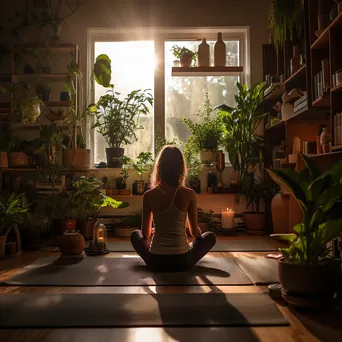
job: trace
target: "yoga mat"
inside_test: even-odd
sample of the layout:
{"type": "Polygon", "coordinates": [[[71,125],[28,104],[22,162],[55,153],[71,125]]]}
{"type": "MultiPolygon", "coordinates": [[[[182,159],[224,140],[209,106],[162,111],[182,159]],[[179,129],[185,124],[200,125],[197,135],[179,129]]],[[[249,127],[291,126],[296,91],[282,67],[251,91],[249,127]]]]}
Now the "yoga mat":
{"type": "Polygon", "coordinates": [[[3,284],[19,286],[119,286],[158,285],[201,285],[205,284],[226,285],[252,285],[253,283],[239,267],[232,258],[227,258],[208,256],[204,257],[193,269],[185,272],[169,273],[156,273],[149,271],[140,257],[127,257],[113,258],[109,256],[96,256],[92,257],[86,256],[83,258],[49,257],[41,258],[29,265],[23,268],[21,271],[10,278],[3,281],[3,284]]]}
{"type": "MultiPolygon", "coordinates": [[[[243,239],[239,240],[234,239],[230,240],[218,240],[213,248],[210,252],[247,252],[270,251],[275,251],[276,249],[264,240],[250,239],[243,239]]],[[[110,251],[115,252],[134,252],[134,250],[130,242],[131,241],[111,241],[107,243],[107,247],[110,251]]]]}
{"type": "Polygon", "coordinates": [[[242,256],[234,259],[241,268],[256,285],[264,285],[276,283],[279,283],[278,266],[278,260],[262,257],[255,257],[242,256]]]}
{"type": "Polygon", "coordinates": [[[196,294],[192,293],[176,294],[151,294],[30,294],[0,295],[0,328],[26,328],[89,327],[135,327],[182,326],[186,327],[193,326],[263,326],[288,325],[288,323],[272,300],[265,294],[238,294],[210,293],[196,294]]]}

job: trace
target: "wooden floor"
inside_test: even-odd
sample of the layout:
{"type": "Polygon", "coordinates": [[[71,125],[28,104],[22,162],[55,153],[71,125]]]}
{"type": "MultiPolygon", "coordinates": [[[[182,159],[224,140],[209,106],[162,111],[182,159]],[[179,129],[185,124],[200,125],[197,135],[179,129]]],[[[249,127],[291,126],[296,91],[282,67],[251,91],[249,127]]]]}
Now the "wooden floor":
{"type": "MultiPolygon", "coordinates": [[[[261,327],[239,328],[137,328],[115,329],[52,329],[0,330],[0,342],[70,342],[79,341],[86,342],[90,341],[103,342],[169,342],[178,341],[185,342],[248,341],[268,341],[273,342],[298,341],[342,341],[342,316],[337,317],[335,312],[313,313],[300,313],[287,306],[282,302],[277,302],[278,307],[290,323],[289,327],[261,327]]],[[[140,287],[26,287],[4,286],[0,288],[0,293],[14,294],[22,293],[147,293],[140,287]]],[[[266,286],[219,286],[215,287],[201,286],[166,286],[157,292],[172,293],[176,292],[180,293],[213,292],[220,290],[226,293],[258,293],[268,291],[266,286]]],[[[14,274],[26,265],[43,256],[59,254],[45,249],[33,252],[24,252],[19,256],[0,260],[0,281],[14,274]]],[[[269,253],[259,252],[257,253],[211,253],[215,256],[233,257],[239,255],[264,255],[269,253]]],[[[250,238],[252,237],[223,237],[222,239],[250,238]]],[[[132,253],[112,253],[116,256],[131,254],[132,253]]],[[[274,241],[264,238],[276,246],[274,241]]],[[[155,287],[151,286],[150,290],[155,291],[155,287]]]]}

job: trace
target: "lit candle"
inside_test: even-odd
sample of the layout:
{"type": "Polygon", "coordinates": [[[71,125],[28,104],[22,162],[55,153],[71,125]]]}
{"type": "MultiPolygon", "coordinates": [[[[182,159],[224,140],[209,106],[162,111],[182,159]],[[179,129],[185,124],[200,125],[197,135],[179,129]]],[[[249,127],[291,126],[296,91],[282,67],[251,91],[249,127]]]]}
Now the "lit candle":
{"type": "Polygon", "coordinates": [[[103,241],[104,239],[103,233],[103,229],[99,229],[98,234],[98,241],[103,241]]]}
{"type": "Polygon", "coordinates": [[[222,212],[222,216],[221,227],[224,229],[233,229],[234,227],[234,220],[235,212],[231,209],[227,208],[227,210],[222,212]]]}

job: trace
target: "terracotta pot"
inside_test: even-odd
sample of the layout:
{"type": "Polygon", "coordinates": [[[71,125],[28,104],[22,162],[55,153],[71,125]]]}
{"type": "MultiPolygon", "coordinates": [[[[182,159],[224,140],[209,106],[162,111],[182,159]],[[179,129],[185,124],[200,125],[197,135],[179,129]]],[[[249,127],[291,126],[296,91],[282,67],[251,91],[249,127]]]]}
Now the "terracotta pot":
{"type": "Polygon", "coordinates": [[[8,160],[8,156],[7,152],[0,152],[0,168],[4,169],[8,168],[9,165],[8,160]]]}
{"type": "Polygon", "coordinates": [[[62,154],[63,166],[67,168],[84,169],[88,169],[90,166],[90,151],[91,150],[87,149],[75,148],[77,149],[70,149],[64,150],[62,154]]]}
{"type": "Polygon", "coordinates": [[[8,158],[9,166],[12,168],[28,168],[30,165],[30,160],[29,156],[25,153],[21,152],[9,152],[8,154],[8,158]]]}
{"type": "Polygon", "coordinates": [[[290,196],[288,195],[283,194],[279,192],[279,193],[274,196],[271,203],[271,207],[273,227],[273,232],[277,234],[280,233],[289,233],[289,202],[290,196]]]}
{"type": "Polygon", "coordinates": [[[85,240],[83,236],[79,233],[70,233],[66,232],[65,234],[56,238],[56,242],[59,248],[61,253],[64,255],[80,255],[84,251],[85,245],[85,240]]]}
{"type": "Polygon", "coordinates": [[[92,240],[93,236],[93,229],[94,221],[85,221],[87,222],[82,221],[78,221],[77,224],[77,231],[78,229],[84,238],[86,242],[92,240]]]}
{"type": "Polygon", "coordinates": [[[1,236],[0,234],[0,259],[2,256],[3,258],[5,254],[6,244],[7,236],[1,236]]]}
{"type": "Polygon", "coordinates": [[[184,56],[180,58],[180,63],[182,67],[190,67],[192,63],[192,55],[184,55],[184,56]]]}
{"type": "Polygon", "coordinates": [[[119,195],[129,195],[131,194],[131,190],[129,189],[119,189],[118,192],[119,195]]]}
{"type": "Polygon", "coordinates": [[[283,258],[278,264],[280,282],[282,286],[283,293],[283,297],[286,301],[287,295],[304,299],[331,302],[333,296],[337,289],[339,276],[341,271],[341,265],[339,260],[332,260],[324,264],[316,265],[297,264],[286,261],[283,258]]]}
{"type": "Polygon", "coordinates": [[[263,231],[265,228],[265,215],[264,213],[244,212],[243,214],[242,212],[242,217],[247,227],[247,230],[254,231],[263,231]]]}

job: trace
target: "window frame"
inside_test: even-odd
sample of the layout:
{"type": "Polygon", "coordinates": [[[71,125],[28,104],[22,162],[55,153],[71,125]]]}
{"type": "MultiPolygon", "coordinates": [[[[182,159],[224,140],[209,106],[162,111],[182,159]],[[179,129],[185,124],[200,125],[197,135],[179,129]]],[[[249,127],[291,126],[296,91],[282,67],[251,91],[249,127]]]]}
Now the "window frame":
{"type": "MultiPolygon", "coordinates": [[[[217,40],[217,32],[222,32],[223,40],[238,40],[240,49],[239,54],[240,58],[239,65],[243,66],[244,70],[240,75],[240,81],[250,86],[250,30],[249,26],[239,26],[237,27],[222,27],[182,28],[145,28],[123,29],[109,29],[87,28],[87,80],[88,98],[94,103],[95,96],[90,75],[92,74],[93,62],[95,58],[95,42],[113,42],[143,40],[153,40],[155,48],[156,60],[157,61],[154,75],[154,105],[153,128],[154,135],[153,144],[156,137],[165,137],[165,52],[165,41],[188,40],[196,40],[201,41],[204,36],[208,40],[217,40]]],[[[90,129],[90,123],[87,121],[87,145],[91,150],[91,166],[94,167],[94,131],[90,129]]]]}

